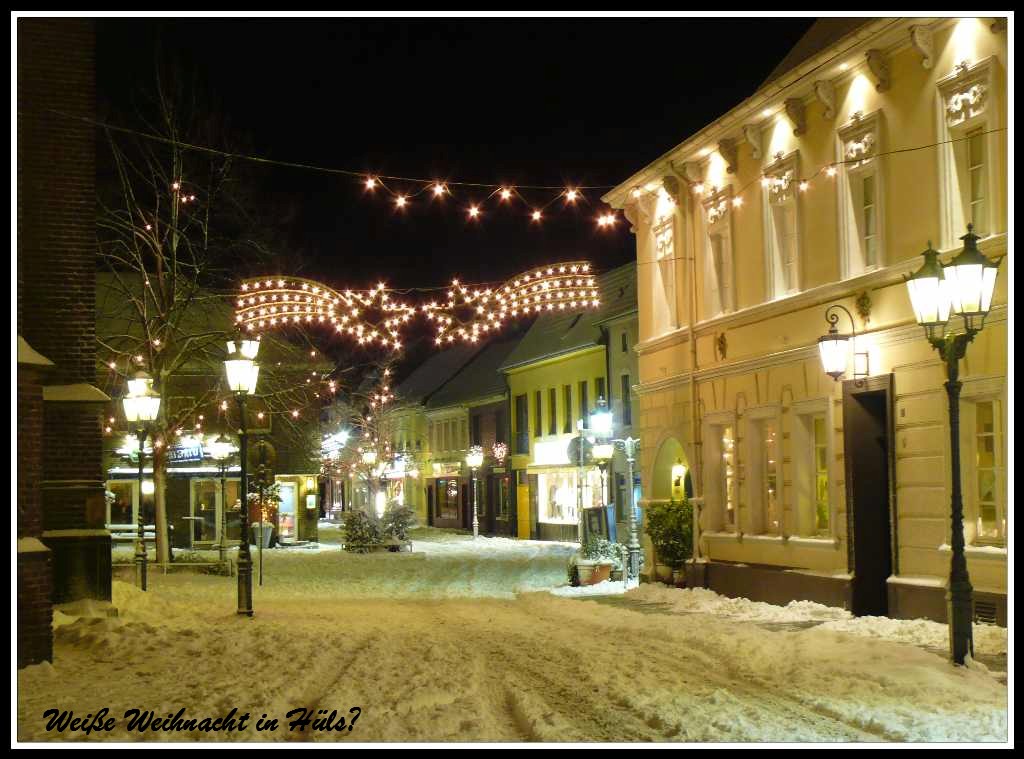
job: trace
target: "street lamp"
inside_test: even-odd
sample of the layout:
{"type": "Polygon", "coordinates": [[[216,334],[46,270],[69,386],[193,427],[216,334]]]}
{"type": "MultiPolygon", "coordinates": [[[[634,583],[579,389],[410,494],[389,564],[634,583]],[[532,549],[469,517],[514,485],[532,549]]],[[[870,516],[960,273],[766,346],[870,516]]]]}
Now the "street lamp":
{"type": "Polygon", "coordinates": [[[252,565],[249,541],[249,520],[247,466],[247,444],[245,398],[255,392],[260,367],[255,361],[259,348],[259,341],[240,338],[227,342],[227,356],[224,362],[228,385],[235,397],[239,409],[240,423],[239,435],[240,445],[240,482],[242,501],[241,541],[238,562],[238,614],[252,617],[252,565]]]}
{"type": "Polygon", "coordinates": [[[231,456],[236,452],[236,448],[222,432],[209,446],[210,455],[217,463],[220,469],[221,499],[220,537],[219,546],[219,559],[222,563],[227,561],[226,551],[227,547],[226,541],[227,527],[226,514],[227,510],[226,493],[226,474],[230,461],[231,456]]]}
{"type": "Polygon", "coordinates": [[[938,253],[929,244],[923,255],[925,262],[921,269],[907,278],[907,287],[916,320],[924,328],[927,340],[939,354],[945,365],[951,441],[951,533],[952,553],[946,600],[951,653],[954,664],[963,665],[968,655],[973,656],[972,621],[973,592],[967,568],[963,530],[963,512],[960,458],[959,399],[962,385],[959,379],[959,360],[965,357],[967,346],[981,330],[990,308],[1001,258],[992,262],[977,249],[978,236],[973,233],[973,225],[968,225],[967,234],[960,238],[964,243],[963,250],[944,267],[938,262],[938,253]],[[964,333],[955,334],[947,328],[951,313],[963,318],[964,333]]]}
{"type": "Polygon", "coordinates": [[[474,540],[478,538],[479,526],[476,490],[476,471],[481,467],[484,457],[483,448],[479,445],[474,445],[469,448],[465,461],[471,472],[470,494],[473,516],[472,524],[474,540]]]}
{"type": "MultiPolygon", "coordinates": [[[[838,304],[833,304],[826,309],[826,320],[830,326],[828,333],[818,340],[819,350],[824,371],[838,381],[846,372],[850,345],[856,348],[856,333],[855,324],[852,316],[846,308],[838,304]],[[851,329],[851,335],[840,333],[837,328],[839,314],[835,311],[841,311],[845,313],[850,321],[851,329]]],[[[854,352],[854,379],[860,379],[870,376],[868,352],[854,352]],[[859,371],[857,359],[862,358],[863,371],[859,371]]]]}
{"type": "MultiPolygon", "coordinates": [[[[613,438],[613,419],[612,414],[603,398],[599,398],[596,409],[591,416],[592,425],[601,443],[621,447],[625,453],[627,464],[628,519],[629,535],[627,546],[628,556],[625,577],[627,584],[639,578],[640,566],[640,547],[633,489],[633,472],[640,439],[629,437],[622,439],[613,438]]],[[[598,445],[595,450],[602,446],[598,445]]]]}
{"type": "MultiPolygon", "coordinates": [[[[144,539],[144,523],[142,501],[144,486],[143,468],[144,464],[144,443],[147,433],[147,424],[155,421],[159,412],[161,398],[152,388],[153,378],[145,372],[139,369],[127,382],[128,390],[122,401],[126,421],[136,425],[135,430],[138,442],[138,467],[139,495],[137,521],[137,534],[135,560],[136,564],[136,585],[143,591],[147,591],[147,556],[144,539]]],[[[154,460],[154,478],[155,476],[155,458],[154,460]]]]}

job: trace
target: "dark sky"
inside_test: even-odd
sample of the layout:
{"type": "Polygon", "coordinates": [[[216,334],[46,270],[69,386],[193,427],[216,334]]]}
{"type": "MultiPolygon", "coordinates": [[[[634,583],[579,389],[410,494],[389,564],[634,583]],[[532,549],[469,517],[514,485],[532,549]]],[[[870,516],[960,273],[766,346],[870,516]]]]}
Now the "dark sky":
{"type": "MultiPolygon", "coordinates": [[[[421,21],[313,20],[108,20],[97,23],[99,112],[127,121],[140,92],[153,87],[156,59],[173,59],[194,77],[196,94],[221,112],[234,145],[273,159],[396,175],[492,183],[614,185],[751,94],[811,23],[809,19],[759,20],[425,20],[421,21]]],[[[536,264],[568,258],[589,258],[601,269],[628,261],[635,252],[626,223],[609,233],[595,229],[601,191],[588,191],[589,205],[563,213],[549,212],[541,225],[531,224],[524,204],[502,209],[486,204],[481,222],[467,224],[465,208],[487,191],[457,189],[440,207],[423,195],[400,215],[384,197],[367,198],[359,180],[294,169],[250,165],[246,170],[253,192],[272,209],[287,255],[334,286],[364,286],[385,278],[394,287],[444,286],[454,275],[475,282],[495,282],[536,264]]],[[[525,193],[534,203],[546,202],[553,193],[525,193]]],[[[395,182],[395,190],[415,191],[418,187],[395,182]]]]}

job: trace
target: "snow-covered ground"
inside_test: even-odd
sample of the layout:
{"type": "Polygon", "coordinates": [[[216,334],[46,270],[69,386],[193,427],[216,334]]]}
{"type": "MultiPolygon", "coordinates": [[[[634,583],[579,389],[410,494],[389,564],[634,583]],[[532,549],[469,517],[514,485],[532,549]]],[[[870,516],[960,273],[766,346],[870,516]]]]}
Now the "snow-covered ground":
{"type": "Polygon", "coordinates": [[[41,715],[47,708],[73,709],[78,717],[106,706],[119,718],[129,708],[153,709],[165,715],[186,706],[188,717],[220,716],[232,709],[280,718],[295,707],[362,711],[352,733],[272,733],[97,733],[88,740],[124,740],[575,741],[1003,741],[1007,735],[1007,689],[982,668],[954,668],[938,655],[897,641],[877,623],[866,638],[845,612],[804,606],[781,613],[829,614],[827,623],[808,630],[776,632],[757,624],[781,608],[726,600],[705,591],[684,591],[644,585],[625,595],[647,602],[689,607],[686,614],[654,614],[541,591],[565,584],[565,563],[574,546],[419,531],[411,554],[349,555],[325,540],[317,550],[298,548],[264,551],[265,585],[256,588],[253,620],[235,615],[235,577],[152,571],[150,591],[144,594],[125,582],[114,583],[117,618],[74,618],[60,613],[55,620],[55,661],[18,672],[18,736],[25,740],[51,740],[64,737],[46,733],[41,715]]]}

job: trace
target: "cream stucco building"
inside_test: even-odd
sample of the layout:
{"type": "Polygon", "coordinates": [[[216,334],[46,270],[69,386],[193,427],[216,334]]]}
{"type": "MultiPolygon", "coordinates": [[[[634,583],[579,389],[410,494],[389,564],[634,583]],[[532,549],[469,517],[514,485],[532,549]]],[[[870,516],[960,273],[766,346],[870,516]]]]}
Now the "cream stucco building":
{"type": "MultiPolygon", "coordinates": [[[[690,578],[726,594],[778,602],[802,597],[847,607],[857,612],[945,618],[944,582],[950,566],[950,448],[943,366],[915,321],[902,277],[920,267],[929,240],[947,262],[959,249],[969,221],[981,238],[979,247],[990,259],[1007,255],[1007,37],[1005,19],[890,19],[819,21],[756,93],[611,191],[604,200],[624,211],[636,235],[639,302],[639,415],[643,493],[648,502],[663,492],[676,451],[685,458],[700,499],[698,557],[690,578]],[[836,303],[850,311],[858,339],[846,378],[837,382],[823,372],[816,340],[827,332],[826,309],[836,303]]],[[[1007,494],[1007,259],[1002,265],[992,311],[960,368],[963,385],[961,438],[968,561],[979,617],[1006,620],[1008,502],[1007,494]]],[[[838,328],[849,333],[850,321],[840,310],[838,328]]]]}

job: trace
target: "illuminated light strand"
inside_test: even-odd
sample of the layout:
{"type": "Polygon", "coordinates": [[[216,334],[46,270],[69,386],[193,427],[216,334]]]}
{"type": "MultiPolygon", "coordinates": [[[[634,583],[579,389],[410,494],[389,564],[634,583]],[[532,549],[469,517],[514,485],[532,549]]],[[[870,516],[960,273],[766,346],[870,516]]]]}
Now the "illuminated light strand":
{"type": "MultiPolygon", "coordinates": [[[[247,279],[241,283],[235,301],[235,325],[253,334],[280,327],[324,326],[353,339],[360,345],[377,346],[398,350],[402,347],[401,330],[418,315],[425,317],[435,328],[434,340],[436,345],[450,344],[456,341],[476,342],[496,332],[512,320],[545,312],[586,310],[600,305],[599,286],[588,261],[572,261],[538,267],[519,274],[497,287],[468,287],[455,278],[447,290],[447,300],[412,305],[392,297],[383,281],[370,291],[336,290],[313,280],[291,277],[266,277],[247,279]]],[[[613,215],[605,215],[599,224],[615,224],[613,215]]]]}
{"type": "MultiPolygon", "coordinates": [[[[938,142],[875,152],[869,155],[831,161],[820,166],[811,175],[804,177],[790,176],[785,182],[786,186],[793,185],[800,193],[805,193],[812,189],[812,183],[821,176],[833,180],[837,177],[839,169],[847,165],[856,166],[866,162],[901,154],[934,148],[967,140],[968,135],[938,142]]],[[[758,184],[764,189],[770,191],[780,189],[784,178],[777,174],[763,174],[744,185],[734,192],[732,199],[732,206],[739,209],[744,203],[743,196],[751,188],[758,184]]],[[[722,188],[699,180],[695,181],[684,179],[690,191],[698,196],[715,196],[722,188]]],[[[631,198],[636,199],[664,191],[659,182],[656,188],[635,186],[628,192],[631,198]]],[[[986,135],[1006,131],[1006,127],[998,127],[975,134],[986,135]]],[[[701,153],[702,157],[709,155],[711,151],[701,153]]],[[[598,225],[605,226],[601,222],[599,216],[598,225]]]]}

